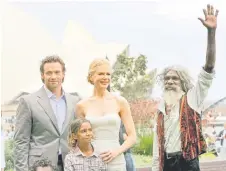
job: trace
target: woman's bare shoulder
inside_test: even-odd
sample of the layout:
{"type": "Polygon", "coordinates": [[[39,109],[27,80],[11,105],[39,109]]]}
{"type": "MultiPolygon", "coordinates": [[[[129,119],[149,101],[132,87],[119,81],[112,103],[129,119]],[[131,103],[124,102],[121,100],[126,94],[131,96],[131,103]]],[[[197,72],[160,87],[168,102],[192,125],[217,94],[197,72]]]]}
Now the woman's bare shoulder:
{"type": "Polygon", "coordinates": [[[83,99],[79,101],[76,105],[76,108],[83,108],[88,104],[89,100],[89,98],[85,98],[87,99],[83,99]]]}
{"type": "Polygon", "coordinates": [[[128,103],[126,99],[125,97],[124,99],[124,97],[120,95],[115,93],[111,93],[112,95],[117,101],[118,102],[121,104],[123,104],[128,103]]]}
{"type": "Polygon", "coordinates": [[[89,101],[88,97],[87,99],[83,99],[79,101],[76,105],[75,110],[77,114],[77,116],[85,117],[86,110],[89,102],[89,101]]]}

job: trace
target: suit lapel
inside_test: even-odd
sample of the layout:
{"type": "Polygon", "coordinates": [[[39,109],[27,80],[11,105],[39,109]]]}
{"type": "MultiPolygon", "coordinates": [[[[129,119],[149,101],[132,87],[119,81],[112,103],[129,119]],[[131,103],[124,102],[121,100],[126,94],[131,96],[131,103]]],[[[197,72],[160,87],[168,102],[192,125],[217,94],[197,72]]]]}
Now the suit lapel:
{"type": "Polygon", "coordinates": [[[65,119],[63,123],[62,130],[62,135],[65,130],[67,126],[69,126],[71,119],[72,114],[73,116],[73,107],[74,107],[72,103],[68,94],[66,93],[65,92],[66,106],[66,114],[65,119]]]}
{"type": "Polygon", "coordinates": [[[38,102],[42,108],[43,108],[45,112],[48,116],[52,122],[58,133],[60,134],[57,122],[57,119],[54,113],[52,108],[48,97],[46,93],[44,88],[40,88],[42,89],[38,92],[38,98],[39,96],[38,102]]]}

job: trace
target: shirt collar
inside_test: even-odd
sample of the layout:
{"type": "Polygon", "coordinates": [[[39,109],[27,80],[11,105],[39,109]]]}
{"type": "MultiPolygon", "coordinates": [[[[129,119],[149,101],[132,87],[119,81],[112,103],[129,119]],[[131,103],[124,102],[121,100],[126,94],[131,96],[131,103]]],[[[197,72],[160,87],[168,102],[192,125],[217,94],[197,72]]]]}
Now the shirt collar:
{"type": "MultiPolygon", "coordinates": [[[[77,145],[76,146],[76,147],[72,149],[73,155],[74,153],[77,157],[78,156],[82,155],[83,157],[87,157],[87,156],[83,154],[77,145]]],[[[94,148],[92,144],[93,152],[94,153],[90,156],[89,157],[93,156],[98,157],[99,157],[100,152],[99,154],[94,148]]]]}
{"type": "MultiPolygon", "coordinates": [[[[45,84],[44,87],[44,88],[47,94],[48,98],[55,97],[56,97],[55,94],[52,93],[46,86],[45,84]]],[[[64,97],[65,97],[65,93],[63,89],[62,90],[62,94],[60,98],[60,99],[64,97]]]]}

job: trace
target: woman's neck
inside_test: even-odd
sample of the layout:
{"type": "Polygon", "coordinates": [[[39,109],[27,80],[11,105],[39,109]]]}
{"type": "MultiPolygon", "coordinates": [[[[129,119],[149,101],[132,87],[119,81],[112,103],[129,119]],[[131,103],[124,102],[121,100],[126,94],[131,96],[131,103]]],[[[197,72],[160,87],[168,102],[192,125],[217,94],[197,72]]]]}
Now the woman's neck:
{"type": "Polygon", "coordinates": [[[103,89],[99,88],[96,88],[95,86],[94,90],[93,95],[94,96],[101,98],[106,97],[104,96],[108,95],[109,92],[104,88],[105,89],[101,88],[103,89]]]}

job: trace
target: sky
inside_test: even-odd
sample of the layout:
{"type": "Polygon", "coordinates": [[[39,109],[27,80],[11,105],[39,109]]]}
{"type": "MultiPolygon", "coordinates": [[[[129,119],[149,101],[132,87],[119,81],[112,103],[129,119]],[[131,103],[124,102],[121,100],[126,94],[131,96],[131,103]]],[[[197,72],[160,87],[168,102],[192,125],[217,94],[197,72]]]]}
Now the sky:
{"type": "MultiPolygon", "coordinates": [[[[202,67],[205,63],[205,59],[207,40],[207,31],[197,18],[203,16],[202,8],[205,8],[207,3],[211,3],[219,9],[218,25],[216,38],[217,46],[216,75],[207,98],[209,100],[218,100],[226,95],[226,81],[224,80],[226,72],[225,66],[226,62],[226,52],[224,48],[226,39],[226,7],[226,1],[220,0],[152,0],[148,1],[126,1],[120,2],[116,1],[100,2],[80,1],[54,2],[50,1],[46,2],[16,1],[10,1],[10,5],[14,6],[25,12],[39,21],[41,26],[45,28],[56,42],[61,43],[64,37],[65,28],[69,20],[75,21],[82,25],[92,36],[96,41],[102,44],[106,44],[110,42],[125,44],[130,44],[130,55],[135,56],[142,54],[146,55],[148,59],[148,65],[149,69],[156,68],[160,70],[167,65],[178,64],[188,67],[192,76],[196,79],[202,67]]],[[[156,97],[160,91],[156,88],[156,97]]],[[[2,62],[4,63],[4,57],[2,62]]]]}

